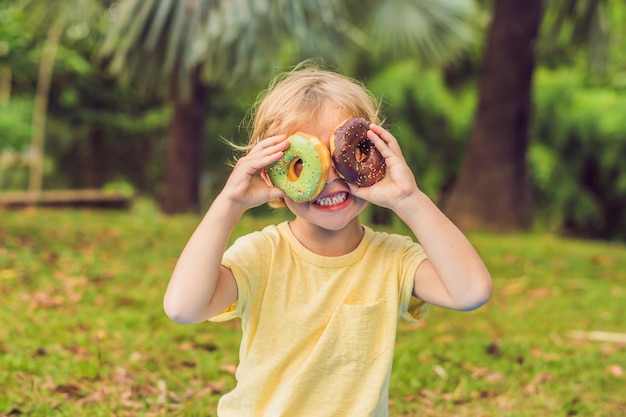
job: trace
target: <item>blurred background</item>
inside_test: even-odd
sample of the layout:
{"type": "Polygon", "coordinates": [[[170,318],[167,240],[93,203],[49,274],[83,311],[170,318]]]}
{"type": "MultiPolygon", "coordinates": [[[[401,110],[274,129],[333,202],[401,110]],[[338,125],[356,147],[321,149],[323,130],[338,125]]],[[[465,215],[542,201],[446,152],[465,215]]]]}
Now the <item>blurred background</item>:
{"type": "MultiPolygon", "coordinates": [[[[358,79],[379,98],[384,124],[397,138],[421,188],[465,231],[478,249],[494,278],[495,294],[485,307],[465,314],[434,308],[425,322],[400,324],[389,401],[390,416],[581,416],[616,417],[626,415],[623,392],[626,364],[626,286],[626,166],[626,2],[616,0],[67,0],[0,0],[0,370],[0,416],[212,416],[220,395],[234,387],[241,328],[238,320],[219,326],[182,326],[168,320],[161,307],[164,288],[183,246],[229,175],[234,154],[224,140],[246,143],[252,105],[274,77],[306,60],[358,79]]],[[[279,221],[286,214],[261,207],[243,217],[233,232],[233,238],[279,221]]],[[[411,233],[392,213],[377,207],[367,207],[364,222],[386,232],[411,233]]]]}
{"type": "MultiPolygon", "coordinates": [[[[226,180],[233,154],[223,139],[246,142],[249,108],[274,76],[307,59],[360,80],[380,99],[385,125],[397,136],[420,185],[461,227],[497,231],[537,229],[580,237],[626,241],[626,172],[622,159],[626,152],[626,42],[626,3],[615,0],[554,0],[550,1],[480,0],[359,0],[232,0],[67,0],[59,3],[40,0],[0,0],[0,196],[34,198],[58,190],[97,190],[101,193],[152,199],[164,214],[197,213],[205,209],[226,180]]],[[[391,223],[391,214],[374,208],[371,216],[376,223],[391,223]]]]}

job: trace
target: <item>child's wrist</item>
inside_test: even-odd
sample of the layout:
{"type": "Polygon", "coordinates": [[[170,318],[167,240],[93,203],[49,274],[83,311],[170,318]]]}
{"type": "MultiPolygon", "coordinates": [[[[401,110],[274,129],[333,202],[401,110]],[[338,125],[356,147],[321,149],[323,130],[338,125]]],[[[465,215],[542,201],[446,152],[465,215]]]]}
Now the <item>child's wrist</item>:
{"type": "Polygon", "coordinates": [[[397,201],[392,209],[400,218],[410,217],[421,211],[421,209],[427,205],[432,203],[431,199],[424,193],[420,190],[416,188],[414,191],[398,200],[397,201]]]}
{"type": "Polygon", "coordinates": [[[223,191],[217,195],[211,205],[211,209],[220,213],[228,217],[239,219],[249,208],[236,199],[232,197],[223,191]]]}

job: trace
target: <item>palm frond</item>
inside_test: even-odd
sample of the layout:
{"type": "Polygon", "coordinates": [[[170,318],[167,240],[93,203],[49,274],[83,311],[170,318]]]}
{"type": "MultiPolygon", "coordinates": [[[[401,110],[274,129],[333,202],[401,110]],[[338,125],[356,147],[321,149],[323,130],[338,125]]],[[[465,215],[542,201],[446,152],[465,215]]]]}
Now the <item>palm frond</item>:
{"type": "Polygon", "coordinates": [[[280,64],[281,58],[288,51],[298,58],[321,57],[330,62],[339,62],[342,50],[351,39],[342,32],[342,17],[339,12],[340,0],[302,0],[298,1],[284,0],[234,0],[229,2],[222,2],[218,15],[219,19],[211,19],[206,28],[204,39],[199,40],[196,49],[207,63],[206,69],[209,77],[222,79],[227,78],[236,82],[248,80],[254,76],[261,77],[268,73],[274,67],[280,64]],[[200,47],[208,43],[212,44],[212,48],[200,47]]]}
{"type": "Polygon", "coordinates": [[[164,32],[165,26],[176,2],[175,0],[161,0],[158,5],[158,9],[150,26],[150,28],[146,38],[145,45],[146,49],[151,50],[155,50],[160,39],[164,32]]]}
{"type": "Polygon", "coordinates": [[[17,6],[21,7],[26,18],[35,28],[43,33],[47,32],[48,29],[60,15],[67,25],[78,22],[94,22],[103,10],[100,0],[69,0],[55,3],[52,7],[50,3],[39,0],[20,0],[15,2],[17,6]]]}
{"type": "Polygon", "coordinates": [[[341,64],[345,53],[358,49],[380,54],[410,55],[424,62],[443,62],[473,39],[472,21],[474,10],[472,0],[387,0],[382,2],[371,0],[241,0],[120,0],[117,19],[101,50],[111,61],[110,69],[121,77],[140,83],[151,89],[181,93],[188,87],[184,81],[196,69],[201,67],[206,78],[213,81],[238,83],[265,76],[276,66],[291,65],[297,60],[316,58],[334,65],[341,64]]]}
{"type": "Polygon", "coordinates": [[[189,83],[190,75],[201,62],[193,49],[194,42],[198,39],[205,26],[211,10],[220,2],[207,0],[127,0],[120,2],[116,15],[116,19],[99,52],[100,57],[110,59],[109,70],[126,82],[137,85],[151,92],[186,97],[190,87],[189,83]]]}
{"type": "Polygon", "coordinates": [[[369,23],[376,48],[380,55],[395,57],[415,57],[421,62],[427,64],[441,64],[446,62],[475,41],[476,27],[475,23],[477,12],[473,2],[464,0],[389,0],[384,2],[377,2],[369,23]]]}
{"type": "Polygon", "coordinates": [[[623,8],[623,3],[618,0],[553,0],[547,3],[547,9],[542,26],[543,38],[540,44],[540,50],[547,51],[547,56],[554,51],[576,48],[583,48],[587,53],[587,60],[591,74],[599,74],[606,70],[608,64],[613,22],[617,22],[611,16],[616,6],[623,8]]]}

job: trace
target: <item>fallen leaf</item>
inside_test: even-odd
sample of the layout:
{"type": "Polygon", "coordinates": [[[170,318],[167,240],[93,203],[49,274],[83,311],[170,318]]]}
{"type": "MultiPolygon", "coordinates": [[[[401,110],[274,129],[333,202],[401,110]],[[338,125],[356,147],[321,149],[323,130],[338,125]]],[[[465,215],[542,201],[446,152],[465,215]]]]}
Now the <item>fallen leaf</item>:
{"type": "Polygon", "coordinates": [[[551,374],[539,374],[535,376],[534,381],[534,382],[538,384],[545,383],[550,381],[555,377],[551,374]]]}
{"type": "Polygon", "coordinates": [[[529,395],[535,395],[539,393],[539,389],[537,385],[533,384],[527,384],[523,389],[524,394],[529,395]]]}
{"type": "Polygon", "coordinates": [[[621,366],[617,364],[613,364],[608,367],[608,372],[612,375],[616,377],[620,377],[624,376],[624,370],[621,366]]]}
{"type": "Polygon", "coordinates": [[[186,343],[181,343],[178,347],[179,350],[182,351],[187,351],[193,349],[193,343],[189,342],[184,342],[186,343]]]}
{"type": "Polygon", "coordinates": [[[434,391],[426,389],[421,389],[419,393],[423,396],[423,397],[428,398],[436,399],[439,395],[440,390],[438,389],[437,389],[434,391]]]}
{"type": "Polygon", "coordinates": [[[207,384],[206,388],[203,389],[197,392],[195,395],[196,398],[203,397],[207,395],[220,394],[225,391],[224,390],[224,384],[222,381],[218,381],[214,382],[209,381],[207,384]]]}
{"type": "Polygon", "coordinates": [[[489,382],[496,382],[504,379],[504,377],[501,373],[495,372],[487,375],[486,375],[484,379],[489,382]]]}
{"type": "Polygon", "coordinates": [[[607,332],[601,331],[570,331],[568,334],[570,338],[580,340],[587,340],[603,342],[607,342],[626,343],[626,334],[622,333],[607,332]]]}
{"type": "Polygon", "coordinates": [[[158,380],[157,383],[158,394],[156,403],[161,405],[166,403],[167,399],[167,396],[168,392],[166,382],[163,380],[158,380]]]}
{"type": "Polygon", "coordinates": [[[447,334],[444,334],[435,338],[435,341],[439,343],[448,343],[454,341],[456,337],[455,335],[450,333],[445,333],[447,334]]]}
{"type": "Polygon", "coordinates": [[[222,365],[218,368],[221,370],[227,372],[231,374],[235,374],[237,369],[237,366],[233,364],[225,364],[227,365],[222,365]]]}
{"type": "Polygon", "coordinates": [[[106,399],[106,395],[105,394],[102,390],[98,390],[98,391],[93,392],[90,394],[77,401],[77,405],[81,406],[88,403],[98,403],[102,402],[106,399]]]}
{"type": "Polygon", "coordinates": [[[24,294],[22,298],[29,302],[29,309],[33,310],[42,309],[48,309],[55,308],[61,306],[64,302],[64,297],[58,295],[54,295],[43,292],[38,292],[34,294],[24,294]]]}
{"type": "Polygon", "coordinates": [[[81,387],[76,384],[68,383],[70,384],[63,384],[56,386],[53,390],[54,393],[66,395],[68,398],[75,399],[84,397],[81,387]]]}
{"type": "Polygon", "coordinates": [[[513,281],[502,286],[501,287],[499,291],[503,294],[508,295],[513,295],[521,293],[522,291],[526,289],[527,284],[526,280],[521,280],[513,281]]]}
{"type": "Polygon", "coordinates": [[[596,255],[590,258],[590,260],[591,264],[599,266],[607,266],[613,264],[612,258],[608,256],[604,255],[596,255]]]}
{"type": "Polygon", "coordinates": [[[542,298],[550,296],[552,294],[552,290],[549,288],[535,288],[527,292],[534,298],[542,298]]]}
{"type": "Polygon", "coordinates": [[[13,269],[4,269],[0,270],[0,280],[12,280],[16,278],[17,274],[15,270],[13,269]]]}
{"type": "Polygon", "coordinates": [[[447,379],[448,375],[447,371],[442,367],[439,365],[434,365],[433,367],[433,371],[440,377],[443,379],[447,379]]]}

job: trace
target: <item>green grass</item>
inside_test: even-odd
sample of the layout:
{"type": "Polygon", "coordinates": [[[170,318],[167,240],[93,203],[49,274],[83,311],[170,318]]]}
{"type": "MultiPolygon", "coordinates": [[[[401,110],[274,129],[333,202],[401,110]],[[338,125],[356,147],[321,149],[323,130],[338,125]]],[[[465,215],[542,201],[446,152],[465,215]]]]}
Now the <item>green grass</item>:
{"type": "MultiPolygon", "coordinates": [[[[185,326],[168,321],[161,309],[162,295],[177,257],[200,218],[196,216],[163,217],[147,202],[138,202],[131,212],[109,212],[52,210],[0,211],[0,416],[213,416],[219,396],[234,386],[233,366],[238,362],[239,322],[185,326]]],[[[540,234],[515,234],[508,235],[470,234],[493,275],[496,290],[489,304],[476,311],[465,313],[432,308],[426,320],[418,325],[400,323],[390,394],[390,416],[621,416],[626,414],[626,346],[622,343],[582,340],[572,337],[571,331],[598,331],[626,333],[626,250],[625,245],[575,240],[540,234]]],[[[246,216],[236,230],[236,235],[260,228],[272,219],[246,216]]],[[[394,229],[406,233],[400,224],[394,229]]]]}

